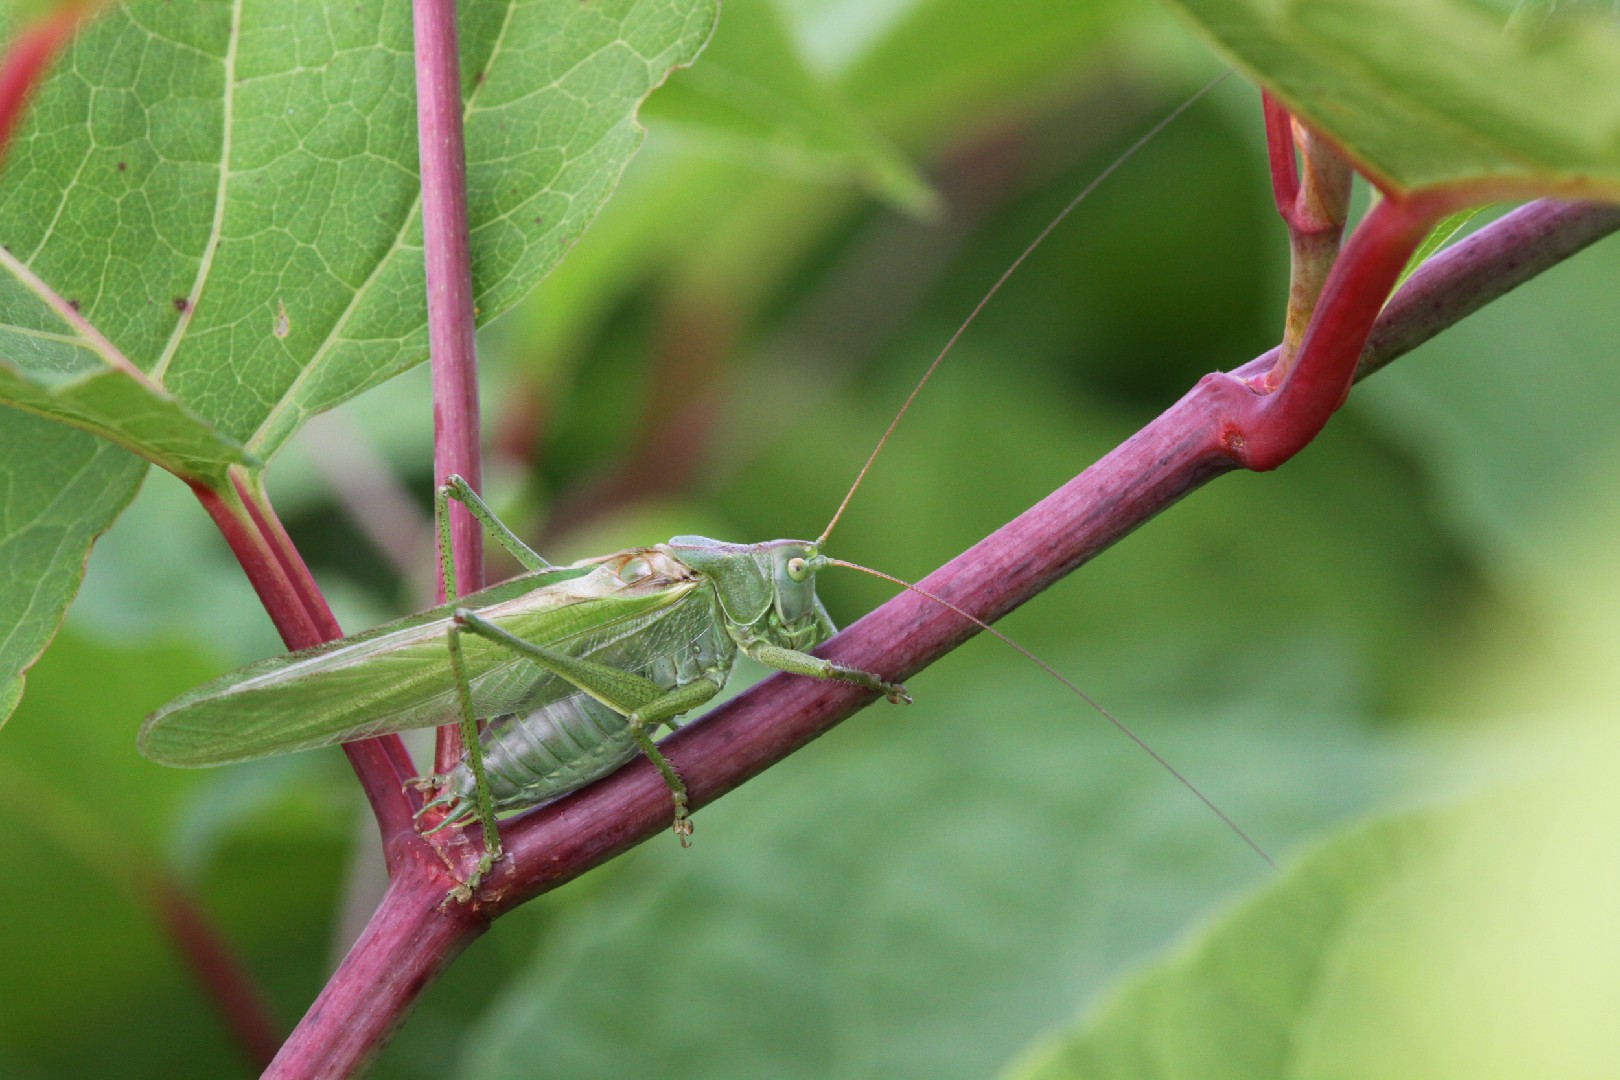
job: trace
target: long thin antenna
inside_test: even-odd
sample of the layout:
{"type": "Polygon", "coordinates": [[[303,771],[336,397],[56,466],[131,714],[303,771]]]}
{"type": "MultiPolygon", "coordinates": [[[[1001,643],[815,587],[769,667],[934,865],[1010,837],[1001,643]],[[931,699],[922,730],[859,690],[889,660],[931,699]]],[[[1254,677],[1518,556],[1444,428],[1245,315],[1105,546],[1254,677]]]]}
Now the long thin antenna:
{"type": "Polygon", "coordinates": [[[1011,263],[974,307],[937,354],[890,423],[843,498],[829,523],[816,542],[818,547],[825,543],[891,435],[939,366],[980,314],[1011,277],[1060,224],[1109,177],[1195,103],[1226,80],[1233,73],[1230,67],[1192,94],[1141,136],[1109,164],[1056,215],[1011,263]]]}
{"type": "Polygon", "coordinates": [[[1263,860],[1275,870],[1277,865],[1270,855],[1229,816],[1182,773],[1133,730],[1092,697],[1030,650],[995,628],[949,601],[902,579],[862,565],[835,558],[825,558],[826,564],[859,571],[900,586],[950,610],[1006,644],[1037,665],[1087,704],[1134,743],[1200,801],[1239,838],[1263,860]]]}

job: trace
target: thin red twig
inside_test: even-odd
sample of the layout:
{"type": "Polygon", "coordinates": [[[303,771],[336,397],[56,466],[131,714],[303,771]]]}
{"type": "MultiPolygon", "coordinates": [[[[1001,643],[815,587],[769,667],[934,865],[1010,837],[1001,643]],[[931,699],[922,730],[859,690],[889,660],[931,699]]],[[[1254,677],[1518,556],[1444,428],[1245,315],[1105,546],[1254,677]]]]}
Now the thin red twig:
{"type": "Polygon", "coordinates": [[[1316,308],[1339,254],[1339,245],[1347,219],[1353,173],[1344,155],[1328,140],[1298,123],[1275,97],[1265,91],[1263,105],[1270,171],[1275,205],[1287,229],[1290,245],[1290,284],[1281,351],[1272,373],[1273,385],[1282,382],[1298,356],[1306,330],[1315,317],[1316,308]],[[1303,160],[1303,178],[1295,153],[1303,160]]]}
{"type": "Polygon", "coordinates": [[[264,539],[266,546],[313,624],[317,639],[314,644],[343,637],[342,629],[315,583],[305,563],[262,490],[251,489],[239,476],[232,475],[232,484],[257,533],[264,539]]]}
{"type": "Polygon", "coordinates": [[[284,566],[237,498],[229,500],[201,482],[191,482],[192,489],[234,554],[285,644],[292,650],[307,648],[324,640],[297,589],[288,577],[284,566]]]}
{"type": "Polygon", "coordinates": [[[1399,275],[1431,227],[1451,207],[1447,201],[1384,198],[1362,220],[1331,271],[1293,364],[1276,383],[1276,368],[1252,382],[1223,374],[1208,375],[1203,384],[1224,403],[1227,417],[1220,438],[1236,461],[1255,472],[1277,468],[1313,440],[1347,396],[1372,327],[1399,275]]]}
{"type": "Polygon", "coordinates": [[[1271,182],[1276,209],[1285,222],[1292,228],[1299,187],[1292,116],[1270,92],[1263,92],[1262,98],[1271,182]]]}

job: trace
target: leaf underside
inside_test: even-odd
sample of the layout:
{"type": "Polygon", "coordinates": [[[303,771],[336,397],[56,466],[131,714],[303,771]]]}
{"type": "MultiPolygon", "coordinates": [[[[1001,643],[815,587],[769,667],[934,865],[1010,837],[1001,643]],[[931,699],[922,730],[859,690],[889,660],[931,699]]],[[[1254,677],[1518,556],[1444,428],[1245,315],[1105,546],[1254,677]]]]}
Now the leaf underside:
{"type": "Polygon", "coordinates": [[[1548,194],[1620,199],[1620,36],[1612,21],[1587,16],[1509,27],[1509,13],[1465,0],[1335,0],[1331,3],[1280,3],[1275,0],[1169,0],[1229,62],[1274,92],[1292,112],[1335,139],[1366,173],[1392,193],[1479,186],[1492,198],[1548,194]]]}

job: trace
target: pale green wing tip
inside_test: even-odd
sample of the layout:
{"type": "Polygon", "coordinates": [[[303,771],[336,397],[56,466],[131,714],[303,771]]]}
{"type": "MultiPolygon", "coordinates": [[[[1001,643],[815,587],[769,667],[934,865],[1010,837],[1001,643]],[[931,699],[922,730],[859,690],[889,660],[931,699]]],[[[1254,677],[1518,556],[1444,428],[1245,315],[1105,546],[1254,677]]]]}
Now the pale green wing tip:
{"type": "Polygon", "coordinates": [[[142,726],[137,737],[137,749],[142,756],[156,763],[171,767],[194,768],[222,765],[241,760],[241,757],[207,753],[184,733],[164,723],[168,714],[158,713],[149,716],[142,726]]]}

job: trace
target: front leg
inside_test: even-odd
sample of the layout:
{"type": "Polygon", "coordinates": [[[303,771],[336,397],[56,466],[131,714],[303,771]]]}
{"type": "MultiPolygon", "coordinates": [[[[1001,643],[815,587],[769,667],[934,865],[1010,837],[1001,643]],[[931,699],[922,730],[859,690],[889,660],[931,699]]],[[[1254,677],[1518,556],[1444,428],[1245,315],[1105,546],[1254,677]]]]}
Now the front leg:
{"type": "Polygon", "coordinates": [[[648,704],[627,714],[632,734],[643,752],[659,771],[672,795],[675,809],[673,829],[683,847],[688,847],[693,828],[688,812],[688,796],[684,780],[652,740],[650,732],[661,724],[676,728],[675,718],[706,703],[719,693],[725,682],[724,674],[711,671],[691,682],[674,688],[648,704]]]}
{"type": "Polygon", "coordinates": [[[903,685],[886,681],[876,674],[831,661],[800,651],[770,644],[759,643],[738,646],[745,655],[774,669],[821,679],[833,679],[852,683],[885,696],[892,703],[909,704],[912,699],[903,685]]]}

